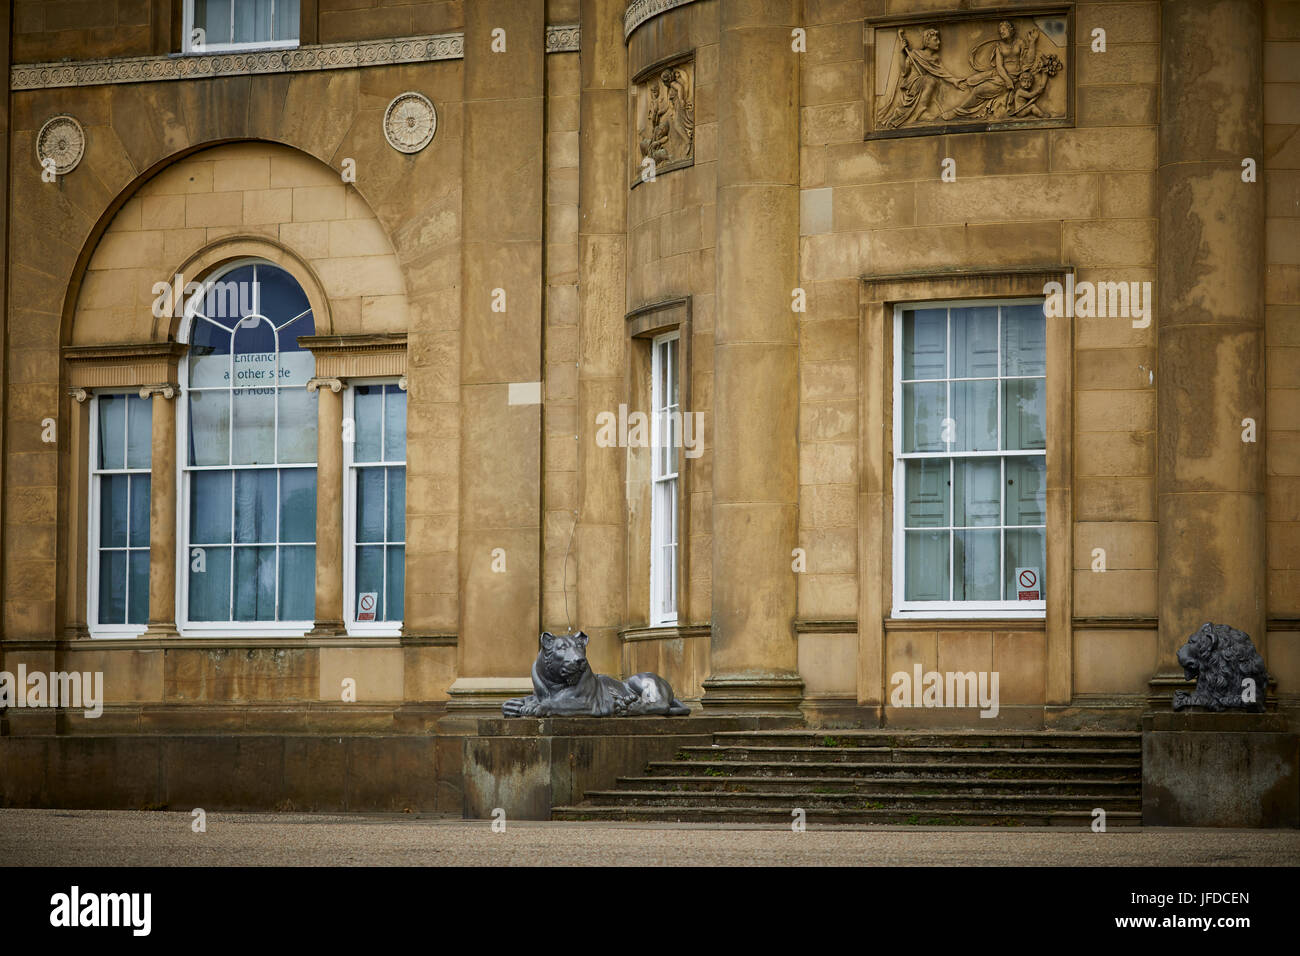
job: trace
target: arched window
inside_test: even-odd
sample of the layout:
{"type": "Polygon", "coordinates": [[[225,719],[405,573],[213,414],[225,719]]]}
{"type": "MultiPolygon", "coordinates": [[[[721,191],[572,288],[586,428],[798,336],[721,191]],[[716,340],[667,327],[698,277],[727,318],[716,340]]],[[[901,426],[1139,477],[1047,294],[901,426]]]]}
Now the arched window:
{"type": "Polygon", "coordinates": [[[314,322],[305,292],[285,270],[264,261],[245,262],[221,272],[206,283],[204,294],[191,300],[181,337],[190,347],[181,374],[183,405],[180,430],[182,481],[181,510],[181,625],[202,630],[255,628],[258,622],[284,622],[299,630],[310,627],[314,614],[317,423],[317,396],[305,387],[314,374],[314,357],[298,345],[298,337],[314,334],[314,322]]]}

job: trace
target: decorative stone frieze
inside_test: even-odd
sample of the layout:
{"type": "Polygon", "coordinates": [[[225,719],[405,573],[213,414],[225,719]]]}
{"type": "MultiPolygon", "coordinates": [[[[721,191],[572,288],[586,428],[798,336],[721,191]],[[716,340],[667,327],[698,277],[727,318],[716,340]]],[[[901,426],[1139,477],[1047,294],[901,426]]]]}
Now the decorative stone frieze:
{"type": "Polygon", "coordinates": [[[670,10],[695,2],[695,0],[633,0],[628,5],[623,17],[625,41],[634,30],[643,23],[670,10]]]}
{"type": "MultiPolygon", "coordinates": [[[[198,55],[168,55],[16,64],[11,68],[10,89],[14,91],[202,78],[206,77],[280,73],[390,65],[462,59],[464,54],[464,34],[459,32],[364,41],[301,46],[291,50],[265,50],[198,55]]],[[[546,53],[570,52],[579,50],[580,30],[577,24],[548,26],[545,35],[546,53]]]]}
{"type": "Polygon", "coordinates": [[[632,132],[633,185],[653,178],[667,171],[692,165],[694,161],[695,106],[694,97],[695,64],[693,56],[650,67],[635,80],[630,91],[631,114],[629,126],[632,132]]]}
{"type": "Polygon", "coordinates": [[[547,26],[545,36],[545,53],[574,52],[579,51],[580,37],[580,26],[576,24],[547,26]]]}
{"type": "Polygon", "coordinates": [[[1071,50],[1072,18],[1066,10],[995,16],[966,14],[924,19],[911,18],[869,22],[875,52],[869,138],[936,132],[1070,125],[1073,121],[1073,100],[1071,50]]]}

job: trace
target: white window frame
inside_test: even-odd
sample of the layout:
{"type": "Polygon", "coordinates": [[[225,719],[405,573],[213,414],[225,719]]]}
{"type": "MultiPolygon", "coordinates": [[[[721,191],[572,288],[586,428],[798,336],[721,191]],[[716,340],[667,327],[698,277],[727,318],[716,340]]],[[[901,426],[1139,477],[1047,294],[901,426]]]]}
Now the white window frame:
{"type": "Polygon", "coordinates": [[[679,402],[681,393],[680,330],[674,330],[655,336],[651,341],[651,423],[650,594],[649,623],[651,627],[675,625],[680,618],[680,540],[671,541],[674,557],[671,568],[665,568],[661,551],[670,544],[667,540],[672,528],[680,529],[680,491],[681,469],[679,452],[675,449],[670,457],[675,466],[672,472],[660,473],[661,456],[659,452],[662,443],[669,440],[662,433],[662,415],[676,410],[679,417],[678,436],[681,437],[680,408],[667,405],[662,394],[663,376],[660,346],[671,342],[675,360],[670,365],[676,380],[679,402]],[[674,585],[672,614],[665,613],[659,602],[665,574],[671,574],[674,585]],[[672,520],[667,522],[659,506],[659,485],[672,483],[672,520]]]}
{"type": "MultiPolygon", "coordinates": [[[[190,474],[198,470],[239,471],[247,466],[188,466],[189,429],[189,361],[186,355],[178,364],[179,389],[176,430],[177,512],[176,617],[177,633],[183,637],[304,637],[315,625],[315,621],[243,621],[191,622],[188,618],[188,582],[192,548],[190,523],[191,489],[190,474]]],[[[267,265],[285,271],[282,266],[261,257],[243,257],[227,263],[203,282],[203,293],[191,296],[186,301],[184,317],[177,338],[180,343],[189,344],[194,326],[194,314],[211,284],[239,268],[248,265],[267,265]]],[[[319,460],[311,464],[276,463],[269,468],[277,470],[294,467],[319,469],[319,460]]],[[[230,543],[233,574],[235,543],[230,543]]],[[[233,436],[234,416],[230,422],[233,436]]],[[[312,545],[319,546],[313,538],[312,545]]]]}
{"type": "MultiPolygon", "coordinates": [[[[299,5],[299,37],[289,40],[255,41],[240,43],[221,43],[207,44],[197,47],[193,44],[194,22],[194,0],[184,0],[182,51],[185,55],[198,56],[231,52],[240,52],[266,50],[280,50],[295,49],[299,47],[302,29],[301,10],[301,0],[295,0],[299,5]]],[[[232,0],[231,7],[233,36],[233,16],[237,0],[232,0]]],[[[272,9],[272,23],[274,23],[274,3],[272,9]]]]}
{"type": "MultiPolygon", "coordinates": [[[[124,448],[123,469],[100,469],[96,467],[99,456],[99,401],[102,396],[125,395],[138,395],[138,389],[97,390],[91,397],[89,435],[88,476],[89,496],[87,512],[87,530],[88,554],[86,623],[91,638],[110,638],[137,637],[147,631],[148,607],[145,624],[99,624],[99,577],[101,501],[100,478],[105,475],[126,474],[149,474],[151,506],[152,511],[152,446],[149,469],[129,468],[124,448]]],[[[129,609],[129,560],[128,556],[128,591],[127,600],[129,609]]],[[[149,414],[152,419],[152,403],[149,414]]],[[[131,549],[128,538],[128,554],[131,549]]]]}
{"type": "MultiPolygon", "coordinates": [[[[361,622],[356,621],[356,527],[357,473],[360,468],[407,467],[407,459],[405,453],[400,461],[364,462],[359,465],[355,462],[355,386],[399,386],[399,378],[381,378],[349,379],[344,398],[344,423],[352,422],[352,435],[345,434],[343,463],[344,471],[344,499],[343,503],[344,529],[343,577],[344,585],[344,618],[346,631],[350,636],[401,637],[404,620],[361,622]]],[[[406,538],[404,530],[403,551],[405,560],[406,538]]],[[[385,587],[387,572],[387,562],[385,557],[385,587]]],[[[387,513],[387,501],[385,501],[385,517],[387,513]]],[[[381,414],[386,415],[385,405],[381,414]]],[[[407,447],[404,435],[403,447],[407,447]]]]}
{"type": "MultiPolygon", "coordinates": [[[[1046,449],[1021,452],[1000,449],[986,452],[920,452],[906,453],[902,451],[902,350],[903,312],[916,309],[1030,305],[1043,303],[1041,296],[992,299],[922,300],[896,304],[894,309],[892,385],[893,389],[893,467],[892,618],[950,619],[1046,619],[1046,601],[905,601],[905,461],[910,458],[961,458],[984,457],[1001,460],[1010,457],[1046,457],[1046,449]]],[[[1005,524],[1000,523],[1000,581],[1005,581],[1005,524]]],[[[1002,370],[999,366],[997,395],[999,435],[1002,428],[1002,370]]],[[[1003,476],[1000,522],[1006,518],[1006,484],[1003,476]]],[[[946,373],[952,369],[951,328],[949,323],[947,358],[946,373]]],[[[1000,367],[1002,354],[1001,319],[999,312],[998,346],[1000,367]]],[[[952,535],[950,530],[949,578],[953,572],[951,553],[952,535]]],[[[1052,437],[1045,421],[1045,445],[1052,437]]],[[[1051,545],[1044,527],[1045,552],[1051,545]]],[[[1046,388],[1050,386],[1045,373],[1042,377],[1046,388]]],[[[954,507],[950,488],[950,508],[954,507]]],[[[1009,378],[1023,378],[1027,376],[1005,376],[1009,378]]]]}

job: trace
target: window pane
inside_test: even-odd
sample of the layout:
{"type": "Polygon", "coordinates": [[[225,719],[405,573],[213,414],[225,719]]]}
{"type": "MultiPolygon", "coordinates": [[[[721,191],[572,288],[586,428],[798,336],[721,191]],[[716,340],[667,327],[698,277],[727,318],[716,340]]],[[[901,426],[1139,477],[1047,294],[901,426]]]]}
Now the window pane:
{"type": "Polygon", "coordinates": [[[234,464],[269,464],[274,462],[274,430],[275,388],[240,388],[233,391],[234,420],[235,424],[233,446],[234,464]]]}
{"type": "Polygon", "coordinates": [[[387,475],[387,541],[404,541],[405,491],[405,468],[386,468],[387,475]]]}
{"type": "Polygon", "coordinates": [[[998,307],[971,307],[951,309],[952,367],[951,377],[958,378],[996,377],[998,373],[998,307]]]}
{"type": "MultiPolygon", "coordinates": [[[[376,593],[382,601],[384,594],[383,578],[384,568],[384,549],[382,545],[360,546],[356,550],[356,585],[355,606],[359,607],[361,595],[370,592],[376,593]]],[[[382,619],[383,608],[376,605],[376,620],[382,619]]]]}
{"type": "Polygon", "coordinates": [[[225,390],[214,391],[190,392],[188,397],[190,418],[189,452],[190,464],[201,466],[229,464],[229,413],[230,393],[225,390]]]}
{"type": "Polygon", "coordinates": [[[315,546],[293,546],[280,548],[280,620],[305,621],[314,619],[315,581],[315,546]]]}
{"type": "Polygon", "coordinates": [[[406,392],[396,386],[387,386],[385,390],[384,461],[405,461],[406,447],[406,392]]]}
{"type": "Polygon", "coordinates": [[[292,542],[310,542],[315,540],[316,528],[316,471],[312,469],[281,469],[280,474],[280,540],[292,542]]]}
{"type": "Polygon", "coordinates": [[[103,551],[99,557],[99,624],[121,624],[126,622],[127,571],[127,551],[103,551]]]}
{"type": "Polygon", "coordinates": [[[230,26],[231,0],[194,0],[194,16],[193,23],[195,27],[203,28],[206,32],[206,44],[228,43],[230,39],[230,26]]]}
{"type": "Polygon", "coordinates": [[[1004,447],[1010,450],[1025,449],[1045,449],[1045,391],[1043,379],[1012,379],[1004,382],[1003,410],[1004,420],[1004,447]]]}
{"type": "Polygon", "coordinates": [[[276,580],[276,547],[244,547],[235,549],[235,596],[234,619],[238,621],[254,621],[275,620],[276,580]]]}
{"type": "Polygon", "coordinates": [[[909,531],[905,533],[906,556],[904,594],[907,601],[947,601],[949,597],[949,533],[945,531],[909,531]]]}
{"type": "Polygon", "coordinates": [[[904,522],[906,528],[923,528],[946,527],[949,523],[949,492],[950,468],[948,459],[911,459],[905,463],[905,505],[904,522]]]}
{"type": "Polygon", "coordinates": [[[99,460],[99,469],[120,469],[124,467],[125,417],[125,403],[127,395],[105,395],[98,398],[99,460]]]}
{"type": "Polygon", "coordinates": [[[315,373],[314,358],[310,352],[288,350],[297,347],[290,330],[299,330],[304,335],[311,335],[310,316],[304,321],[293,323],[288,330],[282,330],[280,334],[281,351],[279,357],[279,385],[286,387],[304,387],[315,373]]]}
{"type": "Polygon", "coordinates": [[[132,547],[148,547],[150,540],[150,475],[131,475],[129,479],[130,514],[129,543],[132,547]]]}
{"type": "Polygon", "coordinates": [[[1038,600],[1044,600],[1043,583],[1045,567],[1044,531],[1040,529],[1022,530],[1007,530],[1005,534],[1006,548],[1004,582],[1004,599],[1012,601],[1018,600],[1019,594],[1016,577],[1017,569],[1027,568],[1036,571],[1038,580],[1037,589],[1039,593],[1038,600]]]}
{"type": "Polygon", "coordinates": [[[1006,489],[1007,525],[1045,525],[1045,459],[1039,456],[1020,458],[1006,458],[1006,489]]]}
{"type": "Polygon", "coordinates": [[[381,461],[381,436],[383,396],[381,386],[355,386],[353,415],[354,419],[354,461],[361,462],[381,461]]]}
{"type": "Polygon", "coordinates": [[[384,489],[385,479],[385,468],[364,468],[357,471],[357,501],[356,532],[357,542],[384,542],[385,514],[384,489]]]}
{"type": "Polygon", "coordinates": [[[228,472],[195,472],[191,479],[190,521],[191,541],[197,544],[216,543],[229,543],[231,538],[231,502],[232,474],[228,472]]]}
{"type": "Polygon", "coordinates": [[[954,531],[953,550],[954,572],[953,590],[953,600],[999,600],[999,559],[1000,531],[954,531]]]}
{"type": "Polygon", "coordinates": [[[230,367],[231,329],[237,316],[227,320],[218,320],[210,317],[204,318],[195,318],[191,331],[188,357],[189,365],[189,384],[191,388],[212,387],[230,387],[230,367]]]}
{"type": "Polygon", "coordinates": [[[145,550],[129,552],[130,573],[129,616],[127,623],[134,624],[147,624],[149,609],[149,552],[145,550]]]}
{"type": "Polygon", "coordinates": [[[195,621],[229,621],[230,577],[230,547],[206,547],[204,552],[200,570],[196,570],[196,559],[191,551],[189,558],[189,619],[195,621]]]}
{"type": "Polygon", "coordinates": [[[271,39],[271,0],[237,0],[235,5],[234,38],[235,42],[265,42],[271,39]]]}
{"type": "Polygon", "coordinates": [[[1037,376],[1046,374],[1045,316],[1041,304],[1004,306],[1002,312],[1002,331],[1004,360],[1003,376],[1037,376]]]}
{"type": "Polygon", "coordinates": [[[247,470],[235,472],[235,541],[241,543],[276,542],[276,526],[277,495],[276,470],[247,470]]]}
{"type": "Polygon", "coordinates": [[[138,395],[128,396],[127,408],[128,412],[128,432],[127,467],[145,469],[150,468],[151,456],[151,399],[142,399],[138,395]]]}
{"type": "Polygon", "coordinates": [[[953,498],[955,511],[953,525],[959,527],[996,527],[1000,524],[1001,504],[1001,459],[959,459],[953,462],[953,498]]]}
{"type": "Polygon", "coordinates": [[[286,324],[308,311],[310,307],[306,294],[288,272],[274,266],[258,263],[257,274],[259,312],[268,318],[277,329],[281,329],[280,351],[298,351],[296,336],[313,334],[311,328],[303,329],[286,336],[286,324]]]}
{"type": "Polygon", "coordinates": [[[906,310],[903,316],[902,379],[938,379],[946,377],[947,309],[906,310]]]}
{"type": "Polygon", "coordinates": [[[951,384],[953,431],[955,438],[952,451],[997,451],[997,391],[998,383],[994,380],[955,382],[951,384]]]}
{"type": "Polygon", "coordinates": [[[100,547],[125,547],[127,543],[128,499],[128,475],[111,475],[100,477],[100,547]]]}
{"type": "Polygon", "coordinates": [[[297,39],[299,34],[299,0],[277,0],[275,11],[275,20],[272,37],[276,40],[290,40],[297,39]]]}
{"type": "Polygon", "coordinates": [[[385,604],[385,620],[402,621],[404,613],[404,548],[400,546],[387,548],[387,594],[385,604]]]}
{"type": "Polygon", "coordinates": [[[943,428],[942,422],[946,415],[946,383],[903,384],[902,435],[903,452],[946,450],[942,440],[943,428]]]}
{"type": "Polygon", "coordinates": [[[278,389],[279,413],[279,461],[283,463],[300,463],[315,462],[317,457],[317,412],[318,392],[308,392],[305,388],[278,389]]]}

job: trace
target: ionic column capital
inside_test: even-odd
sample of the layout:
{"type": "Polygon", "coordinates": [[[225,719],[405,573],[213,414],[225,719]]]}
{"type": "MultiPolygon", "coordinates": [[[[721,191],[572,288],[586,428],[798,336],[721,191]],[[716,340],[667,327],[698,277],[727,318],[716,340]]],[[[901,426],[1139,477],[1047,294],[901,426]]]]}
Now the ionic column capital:
{"type": "Polygon", "coordinates": [[[141,386],[138,393],[140,398],[147,399],[159,394],[165,399],[170,400],[175,398],[179,393],[179,385],[165,382],[141,386]]]}
{"type": "Polygon", "coordinates": [[[82,404],[86,402],[90,396],[90,392],[87,389],[79,387],[68,387],[67,394],[73,398],[78,404],[82,404]]]}
{"type": "Polygon", "coordinates": [[[311,392],[315,392],[324,387],[328,387],[331,392],[336,394],[342,391],[344,384],[341,378],[325,377],[312,377],[306,384],[307,391],[311,392]]]}

